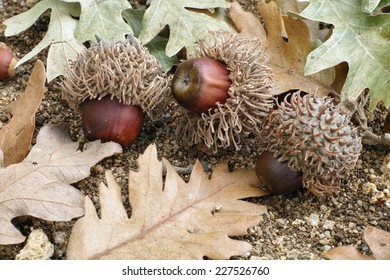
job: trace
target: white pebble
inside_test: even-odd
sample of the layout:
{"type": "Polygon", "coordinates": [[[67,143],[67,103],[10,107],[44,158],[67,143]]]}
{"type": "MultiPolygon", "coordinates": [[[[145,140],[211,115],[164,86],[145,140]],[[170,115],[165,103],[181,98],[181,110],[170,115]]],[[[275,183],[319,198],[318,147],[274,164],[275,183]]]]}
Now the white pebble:
{"type": "Polygon", "coordinates": [[[309,224],[315,227],[316,226],[319,224],[319,216],[316,214],[311,214],[308,219],[309,224]]]}

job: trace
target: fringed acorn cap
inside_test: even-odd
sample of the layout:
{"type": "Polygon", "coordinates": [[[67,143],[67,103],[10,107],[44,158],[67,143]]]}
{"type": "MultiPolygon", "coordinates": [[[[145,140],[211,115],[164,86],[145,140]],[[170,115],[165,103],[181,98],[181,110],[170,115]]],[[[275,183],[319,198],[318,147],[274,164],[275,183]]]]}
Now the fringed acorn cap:
{"type": "Polygon", "coordinates": [[[271,151],[280,162],[287,161],[291,169],[303,172],[303,184],[309,191],[318,196],[332,193],[339,188],[342,179],[346,178],[358,159],[362,146],[360,137],[350,121],[350,117],[343,112],[340,106],[334,106],[332,98],[322,98],[307,94],[302,97],[299,91],[285,97],[284,101],[278,104],[278,109],[274,110],[265,121],[259,144],[264,146],[265,150],[271,151]]]}
{"type": "Polygon", "coordinates": [[[240,35],[227,35],[223,33],[216,33],[214,44],[210,45],[203,41],[197,44],[195,54],[191,57],[205,57],[224,63],[230,73],[229,77],[232,83],[228,90],[229,97],[224,104],[217,103],[216,108],[205,113],[198,114],[179,108],[182,112],[181,123],[178,124],[176,133],[185,141],[187,141],[190,145],[194,144],[203,143],[215,153],[217,152],[218,148],[226,148],[232,146],[237,150],[239,149],[239,144],[250,132],[259,133],[259,128],[261,123],[273,106],[273,98],[270,91],[273,86],[271,68],[267,65],[268,59],[259,40],[252,40],[240,35]]]}
{"type": "Polygon", "coordinates": [[[81,103],[87,99],[100,99],[106,96],[110,96],[119,100],[119,102],[126,104],[138,105],[149,117],[153,118],[155,112],[154,111],[158,104],[163,104],[170,95],[169,79],[162,71],[159,63],[135,37],[130,36],[128,40],[118,42],[100,41],[78,55],[77,59],[71,63],[71,66],[65,70],[64,77],[61,83],[64,97],[73,108],[78,108],[81,103]]]}

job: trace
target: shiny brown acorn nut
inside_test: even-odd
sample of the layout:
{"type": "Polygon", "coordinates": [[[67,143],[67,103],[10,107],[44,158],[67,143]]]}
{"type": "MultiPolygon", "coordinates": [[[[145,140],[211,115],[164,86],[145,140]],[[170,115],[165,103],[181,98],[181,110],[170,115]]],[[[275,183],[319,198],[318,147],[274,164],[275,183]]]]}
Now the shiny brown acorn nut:
{"type": "Polygon", "coordinates": [[[208,58],[194,58],[182,62],[178,67],[174,75],[172,82],[172,92],[174,97],[180,105],[190,111],[197,113],[207,112],[208,110],[216,107],[216,103],[219,102],[222,104],[229,98],[228,89],[232,83],[229,77],[229,72],[224,64],[215,60],[208,58]]]}
{"type": "Polygon", "coordinates": [[[127,148],[137,137],[141,129],[144,116],[142,109],[138,106],[121,104],[118,100],[106,96],[101,99],[88,99],[83,102],[82,107],[82,125],[83,131],[88,140],[94,140],[98,139],[116,142],[127,148]]]}
{"type": "Polygon", "coordinates": [[[264,151],[257,160],[255,168],[256,173],[260,181],[265,184],[266,188],[272,193],[276,195],[283,195],[291,193],[303,186],[302,179],[302,172],[294,171],[288,166],[287,162],[280,162],[274,157],[273,153],[268,151],[264,151]]]}
{"type": "Polygon", "coordinates": [[[385,118],[384,123],[384,132],[386,133],[390,133],[390,113],[389,111],[385,118]]]}
{"type": "Polygon", "coordinates": [[[0,80],[5,80],[11,78],[15,75],[15,66],[17,62],[17,58],[13,52],[5,43],[1,42],[0,43],[0,80]]]}

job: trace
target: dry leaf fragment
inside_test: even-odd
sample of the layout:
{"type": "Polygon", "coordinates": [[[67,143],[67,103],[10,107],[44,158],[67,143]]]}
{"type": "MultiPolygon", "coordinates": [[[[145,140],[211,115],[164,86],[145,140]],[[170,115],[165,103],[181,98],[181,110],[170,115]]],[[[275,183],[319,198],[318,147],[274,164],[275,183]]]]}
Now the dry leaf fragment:
{"type": "Polygon", "coordinates": [[[248,252],[251,247],[249,243],[228,238],[232,236],[245,234],[248,227],[256,225],[261,219],[261,215],[266,212],[266,207],[240,200],[244,198],[261,196],[268,194],[256,187],[259,182],[253,170],[240,170],[230,173],[224,164],[218,166],[209,180],[197,160],[189,182],[185,183],[175,171],[168,161],[164,160],[167,170],[166,182],[163,188],[162,169],[162,164],[157,158],[156,145],[150,145],[139,159],[139,172],[129,172],[129,197],[132,207],[132,216],[128,218],[121,199],[121,190],[110,171],[106,173],[107,187],[102,183],[99,188],[99,193],[101,209],[101,218],[97,217],[96,209],[88,197],[85,201],[85,216],[77,221],[72,231],[67,252],[68,259],[201,259],[205,256],[214,259],[226,259],[233,255],[238,255],[248,252]]]}
{"type": "Polygon", "coordinates": [[[258,3],[257,8],[265,22],[267,33],[266,43],[267,47],[266,52],[269,57],[271,66],[274,74],[274,80],[276,87],[276,93],[280,93],[295,89],[299,89],[306,92],[315,93],[319,96],[326,96],[333,91],[330,87],[334,79],[334,69],[327,70],[314,75],[304,76],[304,70],[306,59],[312,48],[312,44],[309,30],[305,22],[299,19],[294,19],[288,16],[282,16],[280,11],[275,2],[271,2],[267,5],[264,0],[258,3]],[[287,41],[282,37],[283,31],[283,25],[288,37],[287,41]]]}
{"type": "Polygon", "coordinates": [[[324,253],[324,257],[328,259],[337,260],[370,260],[374,258],[369,256],[364,255],[361,253],[355,247],[351,246],[343,246],[341,247],[337,247],[329,251],[324,253]]]}
{"type": "Polygon", "coordinates": [[[25,237],[12,225],[11,220],[17,216],[29,215],[43,219],[55,221],[66,221],[84,214],[84,195],[70,185],[90,175],[90,168],[99,161],[106,157],[122,151],[120,145],[112,142],[102,144],[98,141],[91,142],[85,146],[83,151],[78,150],[79,143],[71,141],[69,131],[65,125],[56,126],[48,125],[41,129],[37,137],[37,142],[28,155],[22,162],[0,169],[0,244],[16,244],[24,241],[25,237]]]}
{"type": "Polygon", "coordinates": [[[244,11],[238,2],[232,2],[228,10],[228,14],[235,26],[235,27],[240,34],[245,36],[251,39],[255,39],[257,38],[262,39],[263,43],[267,36],[265,31],[257,17],[253,13],[244,11]]]}
{"type": "Polygon", "coordinates": [[[37,60],[31,74],[25,90],[18,100],[11,102],[5,109],[5,112],[11,113],[13,115],[11,120],[7,125],[0,128],[0,148],[3,152],[3,166],[7,166],[22,161],[28,153],[30,149],[31,141],[35,126],[35,114],[42,100],[45,89],[45,82],[46,78],[44,64],[39,60],[37,60]]]}
{"type": "Polygon", "coordinates": [[[266,32],[258,19],[249,13],[242,10],[239,4],[233,2],[229,10],[229,14],[234,24],[241,34],[245,35],[253,39],[260,39],[266,47],[266,53],[269,58],[269,64],[273,70],[275,87],[274,94],[278,94],[292,90],[300,89],[306,92],[316,93],[320,96],[325,96],[335,91],[330,87],[335,78],[334,69],[329,69],[313,75],[307,76],[304,75],[304,70],[306,59],[312,48],[312,44],[309,30],[306,24],[300,19],[294,19],[288,16],[282,16],[280,11],[275,2],[271,1],[268,5],[264,0],[258,3],[257,8],[264,20],[266,28],[266,32]],[[283,38],[284,34],[289,38],[283,38]]]}
{"type": "Polygon", "coordinates": [[[387,232],[383,230],[370,226],[368,226],[365,231],[364,234],[364,238],[373,254],[373,257],[378,260],[390,260],[390,232],[387,232]]]}
{"type": "Polygon", "coordinates": [[[334,260],[338,259],[351,260],[367,260],[371,259],[382,260],[390,260],[390,233],[374,227],[368,226],[365,230],[364,234],[364,238],[372,252],[372,256],[367,256],[362,254],[355,248],[351,246],[344,246],[335,248],[325,253],[324,254],[325,258],[334,260]]]}

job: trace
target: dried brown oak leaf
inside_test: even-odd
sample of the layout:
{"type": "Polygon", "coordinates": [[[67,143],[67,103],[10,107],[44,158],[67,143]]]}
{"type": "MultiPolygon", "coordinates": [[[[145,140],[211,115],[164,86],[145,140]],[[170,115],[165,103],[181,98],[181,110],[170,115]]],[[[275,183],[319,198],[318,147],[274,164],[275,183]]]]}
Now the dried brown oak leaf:
{"type": "Polygon", "coordinates": [[[251,249],[251,245],[245,241],[235,240],[229,237],[245,234],[248,227],[258,224],[266,210],[265,206],[240,200],[249,197],[257,197],[268,194],[257,187],[259,182],[253,170],[238,170],[230,173],[225,164],[217,165],[210,180],[204,172],[198,160],[195,164],[189,182],[184,182],[167,160],[163,159],[167,169],[165,184],[163,184],[162,170],[163,164],[157,158],[157,151],[155,145],[150,145],[139,159],[139,172],[129,171],[129,199],[133,210],[129,219],[122,203],[121,190],[110,171],[106,173],[107,187],[102,183],[99,187],[101,218],[97,215],[95,207],[88,197],[85,202],[85,217],[78,220],[72,230],[67,251],[67,259],[201,259],[205,256],[214,259],[225,259],[231,256],[244,254],[251,249]]]}
{"type": "Polygon", "coordinates": [[[14,244],[23,242],[25,238],[11,222],[14,217],[28,215],[47,220],[56,221],[66,221],[84,214],[84,195],[70,185],[90,175],[90,168],[104,158],[122,151],[120,145],[112,142],[102,144],[98,141],[91,142],[80,151],[78,142],[73,142],[70,138],[68,128],[64,125],[47,125],[42,128],[38,134],[36,144],[32,148],[27,157],[21,163],[10,165],[5,168],[0,168],[0,244],[14,244]]]}
{"type": "Polygon", "coordinates": [[[273,80],[275,87],[274,94],[278,94],[292,90],[301,90],[310,93],[315,93],[319,96],[326,96],[334,91],[331,86],[335,78],[335,74],[334,69],[330,69],[308,76],[304,76],[304,68],[306,63],[306,59],[312,48],[312,43],[309,29],[304,21],[286,16],[282,16],[281,12],[276,3],[272,1],[268,4],[263,0],[257,4],[257,8],[264,21],[266,31],[258,19],[249,12],[245,12],[237,2],[232,3],[229,9],[229,15],[239,33],[254,39],[260,39],[266,47],[266,53],[269,58],[269,65],[271,68],[274,76],[273,80]],[[287,38],[283,38],[283,34],[287,34],[287,38]]]}
{"type": "Polygon", "coordinates": [[[381,260],[390,260],[390,233],[380,229],[370,226],[368,226],[364,233],[364,238],[370,249],[373,255],[364,255],[355,248],[351,246],[347,246],[337,247],[325,253],[324,254],[325,258],[333,260],[368,260],[372,259],[381,260]]]}
{"type": "Polygon", "coordinates": [[[45,89],[45,82],[46,78],[44,64],[39,60],[37,60],[28,81],[26,89],[19,99],[9,104],[4,110],[7,113],[12,114],[12,118],[7,125],[1,126],[0,122],[0,149],[3,154],[3,164],[0,157],[0,167],[20,162],[26,157],[30,149],[31,141],[35,126],[35,114],[42,100],[45,89]]]}

